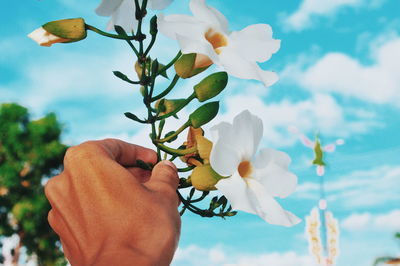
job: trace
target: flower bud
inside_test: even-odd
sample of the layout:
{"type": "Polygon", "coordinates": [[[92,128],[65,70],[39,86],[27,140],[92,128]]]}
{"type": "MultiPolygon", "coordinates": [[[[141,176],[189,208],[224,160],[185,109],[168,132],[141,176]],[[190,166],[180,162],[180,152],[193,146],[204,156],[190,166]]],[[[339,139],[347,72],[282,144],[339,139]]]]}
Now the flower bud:
{"type": "Polygon", "coordinates": [[[228,76],[226,72],[218,72],[212,74],[205,78],[198,84],[194,86],[194,91],[198,100],[201,102],[205,101],[212,98],[216,96],[226,87],[228,80],[228,76]]]}
{"type": "Polygon", "coordinates": [[[183,55],[175,62],[174,67],[177,74],[179,76],[182,78],[189,78],[198,74],[202,72],[208,68],[212,63],[208,58],[209,57],[205,57],[209,60],[203,60],[205,56],[198,54],[193,53],[189,54],[185,54],[183,55]]]}
{"type": "Polygon", "coordinates": [[[76,42],[85,39],[87,35],[84,19],[80,18],[76,18],[74,19],[67,19],[49,22],[45,24],[41,27],[30,33],[28,36],[42,46],[50,46],[55,43],[65,43],[76,42]]]}
{"type": "Polygon", "coordinates": [[[174,111],[181,106],[186,102],[186,99],[174,99],[172,100],[162,99],[158,101],[157,101],[155,105],[155,107],[160,113],[158,114],[163,115],[164,115],[174,111]]]}
{"type": "Polygon", "coordinates": [[[195,136],[198,152],[199,156],[203,159],[204,163],[209,163],[210,154],[212,149],[213,143],[202,135],[197,135],[195,136]]]}
{"type": "Polygon", "coordinates": [[[201,127],[202,126],[210,121],[217,115],[219,108],[219,103],[220,102],[216,101],[215,102],[211,102],[203,105],[194,111],[189,117],[192,127],[197,128],[201,127]]]}
{"type": "Polygon", "coordinates": [[[223,178],[223,177],[219,175],[213,170],[209,164],[207,165],[196,166],[193,170],[191,176],[191,180],[192,184],[197,190],[204,191],[216,190],[215,185],[219,180],[223,178]]]}

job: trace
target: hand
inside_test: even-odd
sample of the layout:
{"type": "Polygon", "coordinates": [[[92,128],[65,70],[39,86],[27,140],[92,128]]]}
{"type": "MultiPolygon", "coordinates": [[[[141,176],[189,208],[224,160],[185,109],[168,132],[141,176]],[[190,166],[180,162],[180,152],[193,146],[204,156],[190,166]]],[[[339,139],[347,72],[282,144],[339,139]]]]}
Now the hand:
{"type": "Polygon", "coordinates": [[[101,141],[90,141],[68,149],[64,161],[64,170],[61,174],[50,179],[45,187],[45,193],[52,207],[49,213],[48,218],[50,225],[60,237],[65,255],[72,265],[169,265],[172,259],[178,243],[181,223],[179,214],[177,209],[179,202],[176,192],[179,181],[175,165],[168,161],[163,161],[157,164],[151,172],[135,167],[134,163],[138,160],[155,164],[157,159],[156,153],[149,149],[114,139],[109,139],[101,141]]]}

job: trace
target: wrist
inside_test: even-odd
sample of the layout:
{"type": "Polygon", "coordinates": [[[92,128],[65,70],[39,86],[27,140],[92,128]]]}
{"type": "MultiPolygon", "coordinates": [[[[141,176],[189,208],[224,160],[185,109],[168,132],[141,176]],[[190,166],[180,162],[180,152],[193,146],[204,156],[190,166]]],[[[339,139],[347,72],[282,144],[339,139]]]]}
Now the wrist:
{"type": "Polygon", "coordinates": [[[118,250],[102,252],[96,257],[91,265],[102,266],[116,265],[121,266],[141,265],[142,266],[151,266],[160,265],[155,259],[146,254],[139,252],[127,247],[128,248],[119,248],[118,250]]]}

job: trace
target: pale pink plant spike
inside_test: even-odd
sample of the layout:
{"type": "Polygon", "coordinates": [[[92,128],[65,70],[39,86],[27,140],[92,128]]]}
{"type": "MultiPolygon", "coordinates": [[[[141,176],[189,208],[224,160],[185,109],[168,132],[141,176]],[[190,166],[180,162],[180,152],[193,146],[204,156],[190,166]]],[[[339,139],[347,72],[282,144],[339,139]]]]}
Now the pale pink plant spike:
{"type": "Polygon", "coordinates": [[[323,151],[328,152],[334,152],[336,148],[336,145],[332,143],[333,144],[329,144],[325,146],[324,145],[323,151]]]}
{"type": "Polygon", "coordinates": [[[317,175],[319,176],[323,176],[325,173],[325,167],[320,165],[317,165],[316,170],[317,175]]]}
{"type": "Polygon", "coordinates": [[[337,140],[336,141],[336,145],[341,145],[345,144],[345,143],[344,139],[339,139],[337,140]]]}
{"type": "Polygon", "coordinates": [[[313,149],[315,145],[315,142],[310,140],[308,137],[303,134],[300,134],[300,139],[304,146],[308,147],[313,149]]]}
{"type": "Polygon", "coordinates": [[[300,132],[298,128],[294,126],[290,125],[292,126],[288,126],[287,129],[290,133],[297,134],[297,135],[301,133],[300,132]]]}

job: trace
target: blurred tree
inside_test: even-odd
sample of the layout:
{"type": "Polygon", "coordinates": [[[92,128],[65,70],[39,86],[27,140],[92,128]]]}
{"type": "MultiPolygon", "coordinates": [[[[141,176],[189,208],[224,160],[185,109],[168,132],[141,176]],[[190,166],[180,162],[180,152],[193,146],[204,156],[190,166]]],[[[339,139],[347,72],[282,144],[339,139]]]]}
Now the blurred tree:
{"type": "Polygon", "coordinates": [[[50,206],[44,195],[43,184],[45,180],[61,169],[63,157],[67,147],[59,141],[62,127],[56,118],[55,114],[51,113],[40,119],[30,122],[28,110],[20,105],[12,103],[0,104],[0,236],[7,237],[17,234],[19,238],[19,242],[12,252],[13,264],[17,265],[21,252],[21,248],[25,248],[28,256],[36,257],[38,265],[65,265],[66,262],[60,249],[59,241],[57,236],[48,225],[47,216],[50,206]]]}
{"type": "MultiPolygon", "coordinates": [[[[380,265],[400,265],[400,257],[383,256],[376,259],[373,265],[375,266],[380,265]]],[[[399,232],[395,234],[395,238],[400,242],[400,232],[399,232]]]]}

